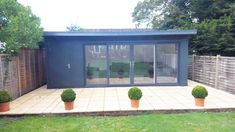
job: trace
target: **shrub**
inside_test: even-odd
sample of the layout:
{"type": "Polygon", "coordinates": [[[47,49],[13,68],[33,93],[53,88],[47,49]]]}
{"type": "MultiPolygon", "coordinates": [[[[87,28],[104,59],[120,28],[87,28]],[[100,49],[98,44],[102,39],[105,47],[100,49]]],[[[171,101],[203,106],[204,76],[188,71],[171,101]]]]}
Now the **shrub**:
{"type": "Polygon", "coordinates": [[[76,93],[71,89],[66,89],[66,91],[65,89],[61,95],[61,98],[63,102],[73,102],[74,101],[76,97],[76,93]]]}
{"type": "Polygon", "coordinates": [[[133,87],[129,89],[128,93],[128,97],[132,100],[140,100],[142,96],[142,91],[137,87],[133,87]]]}
{"type": "Polygon", "coordinates": [[[2,103],[9,102],[11,99],[11,97],[7,91],[0,91],[0,103],[2,103]]]}
{"type": "Polygon", "coordinates": [[[192,91],[192,95],[196,98],[202,98],[203,99],[208,96],[208,92],[205,87],[198,85],[194,87],[192,91]]]}

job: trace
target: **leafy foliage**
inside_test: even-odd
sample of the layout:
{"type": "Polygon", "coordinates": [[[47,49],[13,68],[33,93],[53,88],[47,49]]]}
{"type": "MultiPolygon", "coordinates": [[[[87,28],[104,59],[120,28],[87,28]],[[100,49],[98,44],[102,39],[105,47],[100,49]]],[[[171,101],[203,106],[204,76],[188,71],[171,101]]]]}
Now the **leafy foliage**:
{"type": "Polygon", "coordinates": [[[0,103],[3,103],[8,102],[12,99],[11,98],[8,92],[6,91],[0,91],[0,103]]]}
{"type": "Polygon", "coordinates": [[[18,52],[20,48],[37,48],[40,41],[42,41],[43,30],[40,26],[40,19],[32,13],[29,7],[25,7],[14,0],[1,0],[0,3],[0,42],[2,42],[1,48],[0,51],[4,53],[16,53],[18,52]]]}
{"type": "Polygon", "coordinates": [[[208,96],[208,92],[205,87],[198,85],[199,86],[195,86],[192,91],[192,95],[196,98],[202,98],[203,99],[208,96]]]}
{"type": "Polygon", "coordinates": [[[145,24],[151,28],[160,29],[198,29],[198,34],[192,37],[190,41],[189,50],[191,54],[195,50],[198,54],[203,55],[213,55],[218,54],[231,56],[235,56],[235,0],[144,0],[143,2],[139,2],[135,8],[133,14],[132,13],[133,19],[137,26],[141,24],[145,24]]]}
{"type": "Polygon", "coordinates": [[[136,100],[140,100],[142,96],[142,91],[137,87],[133,87],[129,89],[128,93],[128,97],[131,99],[136,100]]]}
{"type": "Polygon", "coordinates": [[[76,97],[76,93],[71,89],[66,89],[66,91],[65,89],[61,95],[61,97],[62,101],[67,102],[73,102],[74,101],[76,97]]]}
{"type": "Polygon", "coordinates": [[[205,20],[200,23],[193,23],[191,26],[182,28],[185,29],[197,29],[198,31],[197,36],[193,36],[190,41],[189,50],[189,51],[192,55],[194,49],[195,50],[197,55],[198,54],[216,55],[218,54],[230,56],[234,55],[235,49],[235,40],[233,36],[232,35],[231,26],[232,28],[232,21],[231,17],[222,17],[219,19],[213,19],[211,20],[207,19],[205,20]]]}

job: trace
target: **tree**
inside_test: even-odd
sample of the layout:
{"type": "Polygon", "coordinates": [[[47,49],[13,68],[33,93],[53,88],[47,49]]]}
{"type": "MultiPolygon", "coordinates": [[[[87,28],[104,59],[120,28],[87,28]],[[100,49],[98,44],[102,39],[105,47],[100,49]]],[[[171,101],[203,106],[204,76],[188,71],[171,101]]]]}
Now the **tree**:
{"type": "Polygon", "coordinates": [[[190,41],[189,50],[190,53],[193,53],[193,50],[197,51],[197,54],[208,55],[215,55],[219,54],[223,55],[230,56],[234,55],[235,48],[234,39],[231,33],[232,22],[232,18],[230,17],[222,17],[219,19],[205,20],[200,23],[195,23],[191,25],[189,26],[191,27],[182,27],[185,29],[197,29],[198,31],[197,36],[192,37],[190,41]]]}
{"type": "Polygon", "coordinates": [[[188,4],[184,4],[185,0],[144,0],[143,2],[139,2],[135,8],[133,14],[132,12],[133,21],[136,22],[136,25],[139,25],[143,23],[153,28],[164,29],[170,29],[176,26],[180,26],[192,21],[188,14],[187,9],[189,7],[185,6],[188,4]]]}
{"type": "Polygon", "coordinates": [[[137,26],[144,23],[155,29],[197,29],[199,33],[190,40],[189,51],[196,50],[200,54],[212,54],[231,55],[235,56],[235,0],[144,0],[143,2],[139,2],[135,8],[133,14],[132,13],[133,19],[137,26]]]}
{"type": "Polygon", "coordinates": [[[83,29],[79,26],[71,24],[71,25],[66,27],[69,32],[73,32],[82,31],[83,29]]]}
{"type": "Polygon", "coordinates": [[[16,0],[1,0],[0,3],[0,41],[3,43],[1,47],[2,47],[0,51],[4,53],[10,53],[14,54],[18,52],[20,48],[37,48],[40,41],[42,41],[43,31],[43,30],[40,25],[40,19],[32,13],[29,7],[25,7],[17,2],[16,0]]]}

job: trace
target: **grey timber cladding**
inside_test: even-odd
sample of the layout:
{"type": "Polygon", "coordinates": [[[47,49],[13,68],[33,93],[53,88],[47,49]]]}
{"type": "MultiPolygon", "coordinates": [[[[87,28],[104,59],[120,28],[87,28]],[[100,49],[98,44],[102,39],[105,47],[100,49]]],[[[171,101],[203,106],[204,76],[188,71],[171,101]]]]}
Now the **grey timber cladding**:
{"type": "MultiPolygon", "coordinates": [[[[48,88],[58,88],[95,87],[104,86],[108,88],[108,86],[122,86],[145,85],[187,85],[188,45],[188,40],[190,36],[196,34],[196,30],[159,30],[161,31],[145,29],[147,30],[121,29],[119,30],[110,29],[84,30],[80,32],[44,32],[44,43],[46,54],[46,59],[47,83],[48,88]],[[149,83],[135,84],[133,81],[136,76],[135,67],[133,66],[139,65],[145,68],[150,66],[150,63],[144,62],[137,63],[134,65],[135,60],[134,49],[138,47],[138,45],[144,45],[148,48],[148,45],[154,45],[154,49],[161,47],[160,45],[168,45],[171,44],[175,44],[175,55],[167,53],[167,51],[160,50],[165,56],[165,58],[175,58],[176,62],[172,62],[169,60],[164,61],[163,57],[156,56],[157,53],[154,52],[154,64],[151,63],[156,76],[153,77],[154,83],[149,83]],[[128,56],[130,61],[127,72],[125,75],[129,81],[127,84],[111,85],[111,81],[116,77],[118,81],[117,75],[121,72],[112,73],[112,68],[117,67],[118,63],[115,62],[110,64],[112,61],[109,55],[113,46],[129,47],[128,56]],[[107,65],[105,72],[98,68],[99,71],[92,71],[92,76],[102,76],[102,79],[107,79],[107,84],[97,84],[88,85],[95,80],[101,81],[101,78],[89,78],[90,73],[89,64],[85,62],[89,60],[86,55],[88,51],[86,49],[92,46],[99,48],[102,46],[106,61],[104,65],[107,65]],[[176,76],[175,82],[160,82],[158,77],[165,75],[166,76],[173,74],[176,76]],[[167,64],[169,63],[176,66],[171,70],[167,64]],[[161,62],[157,62],[156,57],[162,59],[161,62]],[[160,70],[156,65],[163,66],[160,70]]],[[[152,79],[145,74],[150,73],[147,68],[142,76],[142,79],[152,79]]],[[[138,74],[142,74],[141,68],[138,74]]]]}

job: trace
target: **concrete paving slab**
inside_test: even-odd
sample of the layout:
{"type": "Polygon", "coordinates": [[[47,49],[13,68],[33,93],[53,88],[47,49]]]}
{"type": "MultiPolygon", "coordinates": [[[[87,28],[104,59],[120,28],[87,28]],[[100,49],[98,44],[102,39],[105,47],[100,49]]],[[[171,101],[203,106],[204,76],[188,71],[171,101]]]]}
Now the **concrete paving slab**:
{"type": "Polygon", "coordinates": [[[198,107],[194,105],[194,99],[191,94],[192,88],[197,85],[203,85],[189,80],[188,86],[142,86],[138,87],[143,91],[143,96],[140,102],[140,106],[138,109],[130,107],[130,101],[127,94],[130,87],[116,87],[94,88],[76,88],[74,89],[77,95],[74,104],[74,109],[69,111],[64,109],[64,104],[61,100],[60,96],[63,90],[64,89],[47,89],[45,85],[29,93],[22,96],[11,102],[11,110],[7,112],[0,112],[0,115],[16,115],[39,114],[49,114],[72,113],[81,113],[108,112],[145,111],[171,111],[204,110],[235,109],[235,95],[204,85],[207,89],[209,93],[208,97],[206,99],[204,107],[198,107]]]}

